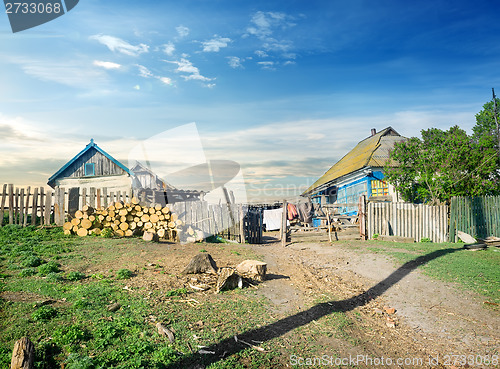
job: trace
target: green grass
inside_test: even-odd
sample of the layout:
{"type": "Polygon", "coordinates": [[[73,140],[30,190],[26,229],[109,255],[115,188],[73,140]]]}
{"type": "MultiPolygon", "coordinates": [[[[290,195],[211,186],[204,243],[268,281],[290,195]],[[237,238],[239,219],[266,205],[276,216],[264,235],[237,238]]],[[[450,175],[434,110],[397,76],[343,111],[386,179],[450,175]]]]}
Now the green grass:
{"type": "Polygon", "coordinates": [[[280,337],[264,343],[265,353],[248,348],[215,363],[207,362],[209,355],[191,355],[191,350],[199,345],[208,346],[226,340],[234,343],[233,336],[277,320],[266,311],[268,302],[252,289],[227,291],[222,294],[196,294],[185,288],[147,292],[135,287],[133,292],[124,289],[126,281],[118,278],[136,278],[132,272],[117,265],[116,271],[104,274],[97,272],[87,277],[78,271],[83,260],[97,266],[100,261],[110,262],[118,251],[131,247],[144,248],[142,241],[112,239],[67,237],[59,230],[24,229],[10,226],[0,229],[0,291],[38,297],[29,301],[0,299],[0,369],[8,369],[14,342],[28,333],[36,349],[36,368],[77,368],[161,368],[186,359],[193,364],[205,362],[208,369],[282,367],[282,348],[286,344],[280,337]],[[175,332],[175,342],[171,343],[157,333],[155,322],[162,322],[175,332]],[[107,307],[117,302],[121,307],[112,313],[107,307]],[[40,303],[48,300],[53,300],[47,304],[40,303]]]}
{"type": "Polygon", "coordinates": [[[451,243],[432,243],[428,242],[412,243],[402,243],[378,241],[366,241],[365,246],[356,247],[357,250],[368,250],[373,253],[377,253],[391,256],[396,261],[398,266],[410,261],[418,257],[436,252],[443,251],[442,255],[426,262],[419,267],[423,273],[438,280],[457,283],[460,287],[482,295],[488,298],[490,302],[500,303],[500,253],[498,248],[491,247],[486,250],[478,251],[468,251],[463,248],[463,244],[451,243]]]}

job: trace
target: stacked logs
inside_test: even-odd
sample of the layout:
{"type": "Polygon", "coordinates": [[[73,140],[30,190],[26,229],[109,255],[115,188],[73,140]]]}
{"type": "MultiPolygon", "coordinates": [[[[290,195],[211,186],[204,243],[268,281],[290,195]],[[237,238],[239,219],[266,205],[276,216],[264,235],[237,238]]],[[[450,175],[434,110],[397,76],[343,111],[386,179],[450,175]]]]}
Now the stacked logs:
{"type": "MultiPolygon", "coordinates": [[[[88,205],[83,206],[82,209],[75,212],[73,219],[63,225],[64,234],[75,234],[81,237],[93,234],[99,235],[103,232],[110,232],[118,237],[130,237],[134,235],[141,235],[145,233],[151,234],[158,238],[164,238],[172,240],[176,240],[184,225],[182,220],[178,219],[177,214],[172,213],[168,206],[155,205],[151,207],[141,206],[137,198],[133,197],[129,203],[125,203],[121,201],[116,202],[110,205],[106,208],[101,208],[95,209],[88,205]]],[[[190,233],[191,228],[186,231],[190,233]]]]}

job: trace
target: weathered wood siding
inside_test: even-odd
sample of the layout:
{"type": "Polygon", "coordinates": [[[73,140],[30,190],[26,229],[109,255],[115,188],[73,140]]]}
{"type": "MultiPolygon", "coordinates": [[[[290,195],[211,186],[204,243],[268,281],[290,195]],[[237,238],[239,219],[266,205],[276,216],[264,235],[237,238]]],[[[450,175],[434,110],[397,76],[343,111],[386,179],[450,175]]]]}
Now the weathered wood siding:
{"type": "Polygon", "coordinates": [[[131,177],[126,173],[122,175],[117,175],[97,177],[88,177],[76,178],[72,177],[56,179],[56,186],[67,188],[77,187],[81,189],[87,189],[88,192],[92,188],[103,188],[105,187],[109,189],[109,191],[115,191],[130,192],[132,187],[131,177]]]}
{"type": "Polygon", "coordinates": [[[95,165],[95,176],[123,175],[127,173],[112,161],[94,148],[91,148],[86,152],[67,168],[57,177],[62,178],[82,178],[84,177],[89,178],[89,176],[85,176],[85,164],[92,163],[95,165]]]}
{"type": "Polygon", "coordinates": [[[431,239],[434,242],[446,242],[448,239],[448,206],[444,205],[440,206],[432,206],[420,204],[402,203],[378,203],[370,202],[368,205],[367,217],[368,229],[368,236],[371,240],[374,234],[387,235],[392,235],[412,238],[418,242],[423,238],[431,239]]]}

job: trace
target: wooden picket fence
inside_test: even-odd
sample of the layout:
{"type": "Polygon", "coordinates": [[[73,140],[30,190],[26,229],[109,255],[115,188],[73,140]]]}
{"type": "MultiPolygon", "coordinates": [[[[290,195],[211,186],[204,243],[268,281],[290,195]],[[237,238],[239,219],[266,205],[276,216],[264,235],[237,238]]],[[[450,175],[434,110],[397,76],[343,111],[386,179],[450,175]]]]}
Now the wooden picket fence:
{"type": "MultiPolygon", "coordinates": [[[[58,187],[48,190],[42,187],[17,188],[12,184],[4,184],[3,189],[0,193],[0,227],[6,224],[17,224],[22,226],[33,225],[45,225],[54,224],[62,226],[67,219],[71,219],[75,212],[85,205],[89,205],[94,208],[106,207],[110,204],[117,201],[129,202],[132,197],[132,192],[116,191],[110,191],[106,188],[93,188],[87,189],[74,188],[66,189],[58,187]]],[[[262,214],[249,209],[245,205],[233,204],[212,205],[202,201],[189,201],[169,204],[172,210],[187,224],[191,224],[202,230],[207,234],[219,235],[227,239],[243,243],[262,243],[262,214]]]]}
{"type": "Polygon", "coordinates": [[[374,234],[385,235],[391,235],[412,238],[418,242],[426,237],[434,242],[446,242],[448,239],[448,206],[444,205],[438,206],[433,206],[420,204],[402,203],[384,203],[368,202],[367,219],[368,236],[371,240],[374,234]]]}
{"type": "Polygon", "coordinates": [[[484,197],[453,197],[451,201],[450,212],[450,227],[449,238],[450,242],[457,242],[457,231],[461,231],[478,238],[485,238],[489,236],[493,236],[500,237],[500,196],[486,196],[484,197]]]}

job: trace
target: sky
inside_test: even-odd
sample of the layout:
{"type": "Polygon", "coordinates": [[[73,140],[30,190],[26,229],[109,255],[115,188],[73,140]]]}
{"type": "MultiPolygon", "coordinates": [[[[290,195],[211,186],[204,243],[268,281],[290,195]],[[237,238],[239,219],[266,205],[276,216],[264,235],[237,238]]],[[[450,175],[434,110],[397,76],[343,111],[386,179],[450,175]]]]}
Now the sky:
{"type": "Polygon", "coordinates": [[[476,115],[491,98],[491,87],[497,87],[500,95],[499,1],[441,0],[406,2],[395,0],[367,1],[309,0],[305,1],[241,0],[186,0],[179,2],[95,0],[81,0],[75,8],[55,20],[21,32],[13,33],[6,14],[0,13],[0,183],[43,186],[47,179],[88,144],[91,138],[105,151],[126,164],[130,150],[146,140],[186,124],[195,123],[206,160],[231,160],[240,164],[250,201],[289,198],[301,193],[360,141],[369,136],[371,127],[379,130],[391,126],[405,137],[419,136],[421,130],[433,127],[445,129],[457,124],[471,134],[476,115]]]}

